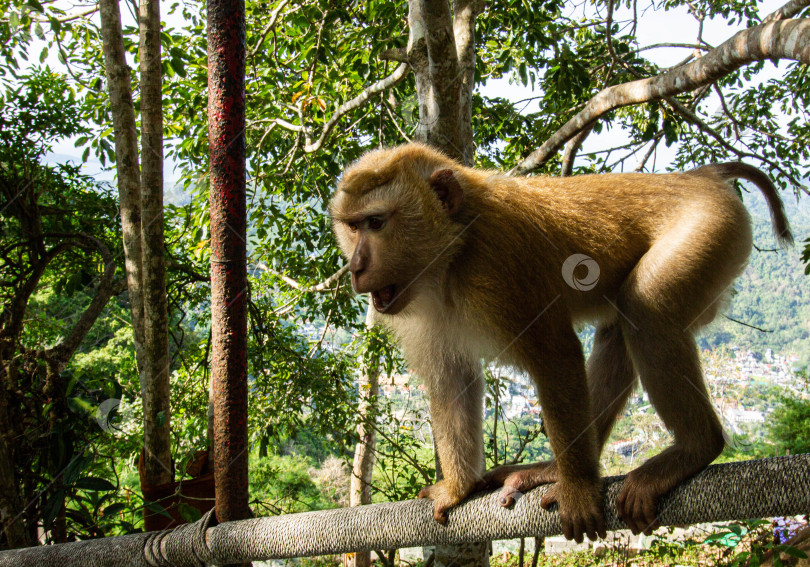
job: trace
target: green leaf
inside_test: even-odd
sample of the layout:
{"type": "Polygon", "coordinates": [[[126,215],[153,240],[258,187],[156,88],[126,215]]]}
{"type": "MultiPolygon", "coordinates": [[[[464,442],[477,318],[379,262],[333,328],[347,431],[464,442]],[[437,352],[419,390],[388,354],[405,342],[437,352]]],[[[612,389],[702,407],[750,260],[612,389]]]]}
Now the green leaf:
{"type": "Polygon", "coordinates": [[[83,398],[74,396],[67,399],[68,406],[73,412],[78,413],[94,413],[96,409],[94,405],[83,398]]]}
{"type": "Polygon", "coordinates": [[[170,66],[175,73],[181,77],[186,77],[186,72],[185,67],[183,61],[177,58],[174,58],[169,61],[170,66]]]}
{"type": "Polygon", "coordinates": [[[50,16],[48,16],[49,22],[51,26],[51,28],[53,32],[58,34],[61,30],[62,26],[62,24],[57,18],[50,16]]]}
{"type": "Polygon", "coordinates": [[[83,456],[79,457],[77,456],[72,459],[67,466],[63,475],[63,482],[67,485],[72,485],[78,477],[89,465],[92,461],[92,456],[83,456]]]}

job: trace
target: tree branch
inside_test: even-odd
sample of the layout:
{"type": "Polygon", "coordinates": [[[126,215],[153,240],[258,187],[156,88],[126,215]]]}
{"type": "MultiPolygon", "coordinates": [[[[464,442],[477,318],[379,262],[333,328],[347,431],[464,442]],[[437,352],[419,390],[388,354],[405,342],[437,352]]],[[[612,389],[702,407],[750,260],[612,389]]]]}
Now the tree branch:
{"type": "Polygon", "coordinates": [[[770,22],[741,31],[703,57],[684,66],[656,76],[606,88],[593,97],[582,110],[567,122],[540,147],[509,172],[513,174],[525,174],[531,172],[549,159],[573,136],[611,110],[625,106],[647,102],[690,91],[718,80],[746,64],[767,59],[792,59],[806,64],[810,63],[810,19],[770,22]]]}
{"type": "Polygon", "coordinates": [[[652,144],[648,150],[639,162],[635,170],[637,172],[642,172],[647,162],[652,155],[655,151],[658,145],[663,137],[665,133],[663,130],[659,130],[654,136],[652,140],[652,144]]]}
{"type": "Polygon", "coordinates": [[[68,14],[60,17],[51,17],[51,18],[36,14],[31,15],[32,20],[39,22],[50,22],[52,19],[62,23],[68,22],[79,19],[99,11],[99,6],[94,6],[72,14],[68,14]]]}
{"type": "Polygon", "coordinates": [[[398,123],[396,118],[393,113],[388,102],[385,102],[385,109],[388,114],[390,118],[392,123],[395,127],[404,140],[409,143],[412,142],[411,137],[402,129],[398,123]]]}
{"type": "Polygon", "coordinates": [[[592,130],[594,124],[591,124],[581,131],[566,144],[562,165],[561,176],[569,176],[572,174],[575,158],[582,144],[592,130]]]}
{"type": "Polygon", "coordinates": [[[275,28],[279,17],[288,4],[290,0],[282,0],[270,15],[270,20],[264,29],[248,55],[249,58],[253,58],[261,48],[267,35],[275,28]]]}
{"type": "Polygon", "coordinates": [[[167,263],[167,267],[174,269],[188,276],[191,281],[202,283],[210,283],[210,274],[203,274],[198,272],[188,265],[184,264],[175,258],[169,255],[168,255],[167,263]]]}
{"type": "Polygon", "coordinates": [[[772,333],[773,330],[764,329],[736,319],[731,317],[727,315],[724,315],[725,318],[732,322],[754,329],[763,333],[772,333]]]}
{"type": "Polygon", "coordinates": [[[62,341],[53,347],[42,352],[43,358],[53,361],[57,366],[56,370],[60,372],[71,358],[109,301],[117,287],[113,285],[113,279],[116,267],[110,251],[102,241],[95,237],[80,233],[72,234],[48,233],[43,236],[50,238],[70,239],[78,246],[86,249],[92,248],[98,251],[102,258],[105,268],[94,297],[77,322],[62,341]]]}
{"type": "Polygon", "coordinates": [[[701,51],[710,51],[713,47],[703,44],[675,43],[657,43],[641,47],[631,51],[628,53],[638,53],[649,50],[664,48],[683,48],[701,51]]]}
{"type": "MultiPolygon", "coordinates": [[[[392,74],[385,78],[380,80],[366,88],[357,96],[337,108],[330,119],[324,126],[319,137],[315,142],[305,144],[303,149],[307,153],[317,152],[322,147],[332,130],[341,118],[350,111],[354,110],[362,105],[374,95],[392,87],[396,85],[406,77],[409,69],[409,65],[402,62],[392,74]]],[[[278,124],[287,127],[288,126],[281,124],[277,121],[278,124]]]]}
{"type": "Polygon", "coordinates": [[[259,262],[256,267],[281,279],[288,285],[293,288],[304,293],[331,291],[333,285],[347,273],[349,268],[348,263],[333,274],[321,282],[310,286],[305,286],[296,280],[282,273],[276,271],[270,268],[265,264],[259,262]]]}
{"type": "Polygon", "coordinates": [[[379,58],[382,60],[390,60],[405,63],[409,62],[407,51],[405,48],[392,48],[384,50],[379,53],[379,58]]]}
{"type": "Polygon", "coordinates": [[[805,8],[810,5],[810,0],[792,0],[767,16],[762,22],[765,23],[787,19],[791,18],[800,13],[805,8]]]}
{"type": "Polygon", "coordinates": [[[9,305],[5,306],[0,314],[0,339],[9,338],[16,340],[22,329],[25,313],[30,297],[36,289],[49,263],[59,254],[71,246],[70,242],[61,242],[45,253],[36,262],[33,266],[30,274],[23,284],[15,293],[9,305]]]}
{"type": "Polygon", "coordinates": [[[672,106],[675,111],[697,127],[700,130],[713,138],[724,148],[738,157],[743,158],[747,157],[757,159],[763,162],[789,179],[795,187],[802,188],[806,187],[801,182],[782,167],[777,162],[766,157],[766,156],[740,150],[731,145],[725,138],[693,112],[681,104],[672,97],[664,97],[665,101],[672,106]]]}

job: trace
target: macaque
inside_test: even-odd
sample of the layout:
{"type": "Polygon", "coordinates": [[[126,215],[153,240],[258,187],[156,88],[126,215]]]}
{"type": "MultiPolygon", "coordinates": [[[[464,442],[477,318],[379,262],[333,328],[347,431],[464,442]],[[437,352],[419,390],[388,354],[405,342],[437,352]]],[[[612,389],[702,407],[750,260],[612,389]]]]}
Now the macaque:
{"type": "Polygon", "coordinates": [[[793,241],[788,222],[776,189],[764,172],[743,163],[709,165],[679,174],[609,174],[568,177],[517,177],[467,167],[422,144],[411,144],[367,153],[345,171],[330,207],[337,242],[348,260],[354,291],[369,294],[378,318],[388,326],[403,348],[407,363],[426,381],[437,451],[444,478],[419,494],[433,501],[435,521],[446,523],[449,510],[477,489],[501,487],[500,504],[509,507],[521,493],[543,483],[553,483],[540,503],[546,509],[557,503],[564,535],[570,540],[606,536],[598,457],[638,378],[667,428],[673,433],[675,443],[628,474],[617,501],[618,514],[636,534],[656,527],[656,503],[670,490],[711,463],[725,447],[722,426],[712,406],[702,375],[694,333],[715,318],[752,248],[751,219],[729,179],[745,178],[760,188],[769,203],[775,235],[783,245],[793,241]],[[496,361],[529,374],[535,383],[554,460],[528,465],[504,466],[485,473],[482,436],[483,360],[496,361]],[[593,350],[586,364],[576,328],[587,321],[596,324],[593,350]]]}

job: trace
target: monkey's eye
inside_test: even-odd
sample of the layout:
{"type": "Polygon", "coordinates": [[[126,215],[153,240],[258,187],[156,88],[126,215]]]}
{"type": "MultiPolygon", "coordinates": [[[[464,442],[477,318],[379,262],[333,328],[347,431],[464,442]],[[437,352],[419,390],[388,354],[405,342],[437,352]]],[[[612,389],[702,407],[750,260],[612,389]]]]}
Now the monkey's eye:
{"type": "Polygon", "coordinates": [[[368,228],[373,231],[380,230],[385,224],[385,219],[380,216],[372,216],[367,219],[368,224],[368,228]]]}
{"type": "Polygon", "coordinates": [[[354,233],[357,231],[358,227],[357,223],[351,222],[352,223],[347,223],[347,226],[352,233],[354,233]]]}

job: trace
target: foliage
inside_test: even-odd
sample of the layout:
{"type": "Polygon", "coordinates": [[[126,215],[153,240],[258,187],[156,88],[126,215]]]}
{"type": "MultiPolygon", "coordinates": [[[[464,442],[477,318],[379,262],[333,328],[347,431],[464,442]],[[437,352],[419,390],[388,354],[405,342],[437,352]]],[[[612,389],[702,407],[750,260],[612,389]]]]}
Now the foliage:
{"type": "Polygon", "coordinates": [[[380,416],[375,427],[377,434],[376,458],[372,490],[374,501],[394,501],[414,498],[424,486],[435,483],[435,465],[430,426],[423,398],[415,396],[409,396],[399,400],[395,397],[381,399],[380,416]]]}
{"type": "Polygon", "coordinates": [[[778,567],[782,565],[780,553],[798,559],[806,559],[807,555],[802,551],[792,546],[775,542],[772,524],[767,520],[746,520],[748,521],[731,524],[725,530],[721,530],[710,535],[704,542],[717,549],[716,561],[718,565],[739,566],[759,566],[767,555],[773,555],[773,564],[778,567]]]}
{"type": "MultiPolygon", "coordinates": [[[[490,366],[485,371],[486,386],[485,401],[484,443],[487,469],[500,465],[525,462],[529,463],[552,459],[551,449],[539,416],[508,417],[504,411],[502,400],[506,399],[510,389],[514,389],[515,385],[514,379],[498,373],[490,366]]],[[[529,391],[534,392],[533,385],[529,385],[529,391]]],[[[526,383],[531,381],[525,377],[526,383]]]]}
{"type": "Polygon", "coordinates": [[[269,456],[252,460],[249,476],[250,492],[253,504],[262,515],[272,514],[273,515],[329,508],[333,506],[323,495],[309,474],[312,462],[304,456],[293,455],[291,456],[269,456]]]}
{"type": "Polygon", "coordinates": [[[776,407],[770,417],[769,431],[770,435],[782,452],[786,450],[794,454],[806,453],[810,452],[810,400],[787,396],[782,396],[780,405],[776,407]]]}
{"type": "Polygon", "coordinates": [[[121,246],[116,201],[108,186],[100,185],[70,164],[48,165],[42,162],[54,139],[84,131],[76,112],[76,98],[63,77],[43,71],[20,77],[19,85],[0,108],[0,289],[4,308],[0,317],[0,347],[4,359],[1,426],[7,439],[14,439],[11,457],[21,501],[27,504],[20,520],[33,535],[40,526],[49,537],[96,537],[109,533],[124,533],[134,530],[131,503],[119,490],[115,458],[104,457],[111,448],[109,432],[115,428],[116,405],[129,385],[125,372],[132,363],[131,344],[118,333],[123,327],[119,319],[128,308],[114,296],[115,274],[121,260],[108,252],[121,246]],[[103,322],[87,329],[80,324],[86,316],[103,322]],[[114,300],[94,308],[94,299],[105,295],[114,300]]]}

